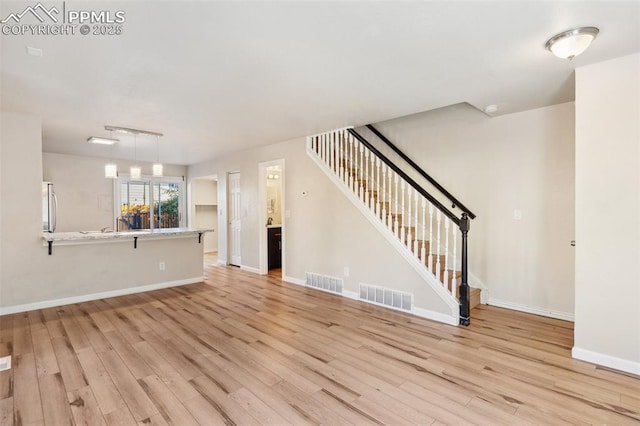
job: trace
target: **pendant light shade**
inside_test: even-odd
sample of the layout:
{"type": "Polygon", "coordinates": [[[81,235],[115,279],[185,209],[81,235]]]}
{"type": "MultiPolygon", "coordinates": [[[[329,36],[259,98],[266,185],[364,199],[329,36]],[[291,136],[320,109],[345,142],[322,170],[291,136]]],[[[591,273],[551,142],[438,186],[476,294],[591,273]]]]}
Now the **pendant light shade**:
{"type": "Polygon", "coordinates": [[[140,180],[141,178],[141,169],[139,166],[135,165],[130,167],[130,178],[133,180],[140,180]]]}
{"type": "Polygon", "coordinates": [[[141,169],[139,165],[138,167],[137,160],[137,135],[138,134],[134,135],[134,163],[135,164],[130,167],[130,178],[133,180],[140,180],[141,178],[141,169]]]}
{"type": "Polygon", "coordinates": [[[156,177],[162,177],[163,175],[163,165],[160,163],[159,158],[159,136],[156,136],[156,142],[157,160],[155,164],[153,164],[153,176],[156,177]]]}
{"type": "Polygon", "coordinates": [[[156,177],[162,177],[163,175],[163,165],[159,163],[155,163],[157,164],[153,164],[153,176],[156,177]]]}
{"type": "Polygon", "coordinates": [[[117,165],[113,163],[107,163],[105,166],[105,178],[116,179],[117,177],[117,165]]]}

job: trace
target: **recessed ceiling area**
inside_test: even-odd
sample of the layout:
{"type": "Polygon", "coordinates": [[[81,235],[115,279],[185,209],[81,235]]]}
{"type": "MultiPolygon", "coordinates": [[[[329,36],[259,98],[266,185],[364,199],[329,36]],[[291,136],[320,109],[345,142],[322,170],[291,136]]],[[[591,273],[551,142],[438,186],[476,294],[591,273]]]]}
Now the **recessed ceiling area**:
{"type": "MultiPolygon", "coordinates": [[[[498,106],[492,117],[574,100],[574,68],[640,51],[640,1],[548,1],[526,2],[487,1],[451,2],[190,2],[104,2],[74,2],[92,10],[124,10],[126,17],[121,35],[1,35],[2,109],[41,115],[43,122],[43,149],[48,152],[131,159],[133,142],[124,137],[112,149],[85,143],[89,136],[111,137],[104,125],[150,129],[164,134],[160,149],[162,162],[177,164],[195,164],[227,153],[347,126],[372,123],[467,101],[482,111],[489,105],[498,106]],[[601,32],[587,51],[572,61],[558,59],[543,47],[548,37],[577,26],[597,26],[601,32]],[[28,55],[27,48],[42,50],[42,56],[28,55]]],[[[155,144],[138,140],[138,160],[155,161],[155,144]]],[[[1,1],[0,17],[22,10],[32,3],[1,1]]]]}

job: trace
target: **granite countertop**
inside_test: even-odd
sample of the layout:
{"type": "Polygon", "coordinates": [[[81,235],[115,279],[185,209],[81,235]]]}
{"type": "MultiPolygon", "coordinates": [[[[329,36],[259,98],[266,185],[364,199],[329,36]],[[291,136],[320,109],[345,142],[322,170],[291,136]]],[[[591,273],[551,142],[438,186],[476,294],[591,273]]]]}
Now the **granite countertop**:
{"type": "Polygon", "coordinates": [[[209,232],[214,232],[213,229],[190,228],[184,227],[182,228],[165,228],[149,230],[135,230],[115,232],[85,231],[43,233],[42,237],[45,242],[85,242],[109,240],[128,239],[137,237],[142,239],[176,237],[184,237],[209,232]]]}

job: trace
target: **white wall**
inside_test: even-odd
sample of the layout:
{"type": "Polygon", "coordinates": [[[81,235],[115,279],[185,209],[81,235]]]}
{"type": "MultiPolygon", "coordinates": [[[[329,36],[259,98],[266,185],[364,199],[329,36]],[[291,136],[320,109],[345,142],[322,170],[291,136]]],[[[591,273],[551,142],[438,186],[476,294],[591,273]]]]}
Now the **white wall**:
{"type": "MultiPolygon", "coordinates": [[[[197,278],[202,276],[202,245],[197,243],[197,237],[177,240],[139,241],[138,249],[134,249],[131,242],[68,246],[54,246],[53,256],[49,256],[42,241],[41,220],[42,145],[41,140],[41,122],[38,117],[22,114],[2,111],[0,115],[1,124],[0,165],[0,217],[2,269],[0,277],[0,312],[20,306],[85,295],[197,278]],[[166,271],[159,271],[159,261],[166,261],[166,271]]],[[[85,157],[65,158],[55,157],[70,168],[85,157]]]]}
{"type": "MultiPolygon", "coordinates": [[[[114,194],[113,190],[114,180],[104,178],[104,166],[107,161],[103,158],[78,156],[52,153],[42,153],[42,172],[44,180],[53,182],[58,199],[58,215],[57,232],[89,230],[98,230],[106,227],[113,228],[114,224],[114,194]]],[[[186,176],[186,166],[164,164],[164,176],[186,176]]],[[[127,172],[133,162],[125,160],[117,160],[118,169],[122,172],[127,172]]],[[[144,173],[151,173],[151,163],[138,162],[144,173]]]]}
{"type": "MultiPolygon", "coordinates": [[[[466,103],[384,122],[374,126],[477,215],[471,223],[469,238],[470,272],[488,287],[491,304],[569,319],[574,317],[574,292],[573,249],[569,244],[574,238],[574,104],[559,105],[491,118],[466,103]],[[522,211],[522,220],[514,219],[514,210],[522,211]]],[[[369,130],[357,129],[378,147],[383,146],[369,130]]],[[[393,159],[389,149],[381,149],[393,159]]]]}
{"type": "Polygon", "coordinates": [[[449,314],[450,310],[402,257],[388,243],[385,239],[348,200],[307,155],[305,139],[301,138],[264,147],[236,153],[216,160],[188,167],[190,182],[196,177],[216,174],[218,178],[219,238],[218,254],[221,261],[227,261],[226,233],[226,205],[225,192],[228,172],[241,172],[241,198],[242,226],[241,247],[242,265],[257,271],[259,267],[259,234],[267,229],[260,219],[263,206],[259,201],[259,163],[281,159],[285,159],[283,238],[283,275],[302,281],[307,271],[345,278],[345,290],[357,293],[360,282],[394,288],[414,293],[416,306],[435,312],[449,314]],[[349,267],[349,277],[344,277],[344,267],[349,267]]]}
{"type": "Polygon", "coordinates": [[[575,282],[576,306],[574,356],[589,361],[640,374],[640,238],[640,55],[636,54],[579,68],[576,72],[576,274],[575,282]]]}

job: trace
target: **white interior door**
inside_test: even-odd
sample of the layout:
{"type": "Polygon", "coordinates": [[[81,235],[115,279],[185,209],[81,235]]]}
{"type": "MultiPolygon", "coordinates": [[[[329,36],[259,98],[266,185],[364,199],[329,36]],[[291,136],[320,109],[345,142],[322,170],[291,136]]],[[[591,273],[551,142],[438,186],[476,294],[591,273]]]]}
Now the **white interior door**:
{"type": "Polygon", "coordinates": [[[230,173],[228,176],[229,198],[229,209],[228,213],[229,219],[229,247],[230,259],[229,264],[239,266],[241,265],[241,203],[240,180],[240,173],[230,173]]]}

